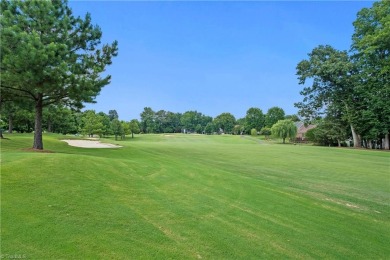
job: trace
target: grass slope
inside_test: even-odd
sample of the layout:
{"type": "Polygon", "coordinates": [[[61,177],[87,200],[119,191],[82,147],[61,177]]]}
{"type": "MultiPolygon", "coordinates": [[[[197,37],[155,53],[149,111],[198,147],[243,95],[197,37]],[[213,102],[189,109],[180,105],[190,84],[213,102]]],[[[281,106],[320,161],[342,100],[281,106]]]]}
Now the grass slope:
{"type": "Polygon", "coordinates": [[[164,135],[143,135],[127,141],[105,140],[125,146],[118,149],[90,149],[71,147],[59,140],[62,136],[44,135],[45,148],[54,153],[29,152],[23,149],[32,145],[32,135],[12,135],[9,140],[1,140],[1,255],[21,254],[34,259],[59,258],[181,258],[243,259],[254,258],[389,258],[390,226],[390,167],[390,153],[373,151],[286,145],[272,145],[237,136],[164,135]]]}

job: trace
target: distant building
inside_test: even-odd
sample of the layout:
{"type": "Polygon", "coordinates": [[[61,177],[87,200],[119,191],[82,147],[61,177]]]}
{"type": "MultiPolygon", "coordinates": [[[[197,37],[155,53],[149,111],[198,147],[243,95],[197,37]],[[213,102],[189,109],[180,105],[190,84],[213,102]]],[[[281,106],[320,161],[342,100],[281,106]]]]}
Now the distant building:
{"type": "Polygon", "coordinates": [[[305,125],[304,122],[295,122],[295,126],[297,127],[297,131],[296,140],[299,141],[305,141],[305,136],[308,130],[312,129],[316,127],[316,125],[311,125],[313,124],[307,125],[305,125]]]}

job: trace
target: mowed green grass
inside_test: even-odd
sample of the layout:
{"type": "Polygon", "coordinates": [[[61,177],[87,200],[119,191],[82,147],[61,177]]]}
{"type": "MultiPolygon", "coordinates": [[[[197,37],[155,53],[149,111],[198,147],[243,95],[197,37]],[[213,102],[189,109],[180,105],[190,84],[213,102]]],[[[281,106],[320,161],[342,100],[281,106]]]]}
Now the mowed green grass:
{"type": "Polygon", "coordinates": [[[53,153],[39,153],[24,150],[32,145],[32,135],[8,135],[10,140],[1,140],[1,255],[20,254],[32,259],[143,259],[233,259],[288,258],[302,259],[315,258],[385,259],[390,257],[390,152],[260,143],[255,139],[236,136],[179,135],[140,135],[125,141],[104,140],[123,145],[121,149],[91,149],[71,147],[59,140],[64,137],[57,135],[44,135],[44,146],[53,153]]]}

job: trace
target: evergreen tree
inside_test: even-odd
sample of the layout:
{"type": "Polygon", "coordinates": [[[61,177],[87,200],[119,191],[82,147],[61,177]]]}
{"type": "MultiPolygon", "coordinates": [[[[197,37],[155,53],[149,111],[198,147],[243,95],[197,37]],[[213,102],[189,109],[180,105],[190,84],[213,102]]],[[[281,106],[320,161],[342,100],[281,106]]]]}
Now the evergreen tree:
{"type": "Polygon", "coordinates": [[[100,44],[102,33],[100,28],[91,24],[91,16],[87,13],[84,19],[73,16],[66,0],[48,1],[35,0],[27,1],[16,1],[4,0],[0,2],[2,12],[0,17],[1,33],[1,65],[2,75],[1,86],[2,100],[9,99],[15,102],[20,100],[24,102],[33,101],[35,110],[35,127],[33,149],[43,149],[42,132],[42,113],[43,107],[53,104],[61,104],[81,108],[84,102],[94,102],[94,98],[98,95],[101,89],[110,82],[110,75],[101,78],[100,74],[105,70],[106,65],[111,64],[112,57],[117,55],[117,41],[109,45],[103,45],[101,49],[96,49],[100,44]]]}

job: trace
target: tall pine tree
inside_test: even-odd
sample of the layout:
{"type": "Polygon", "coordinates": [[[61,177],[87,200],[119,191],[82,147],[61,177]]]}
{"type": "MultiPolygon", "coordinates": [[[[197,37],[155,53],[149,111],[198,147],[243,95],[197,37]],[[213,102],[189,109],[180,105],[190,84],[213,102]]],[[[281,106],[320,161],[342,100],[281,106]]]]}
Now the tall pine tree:
{"type": "Polygon", "coordinates": [[[103,77],[99,76],[111,62],[113,57],[117,55],[118,49],[116,40],[111,44],[101,45],[102,32],[100,28],[91,24],[91,17],[88,13],[84,18],[74,17],[66,0],[57,0],[45,1],[41,0],[23,1],[13,1],[3,0],[1,4],[1,14],[0,18],[1,32],[1,100],[6,100],[27,102],[33,101],[35,109],[35,129],[33,149],[43,149],[42,132],[42,108],[51,104],[60,104],[81,108],[84,102],[92,102],[104,86],[110,83],[110,75],[103,77]]]}

